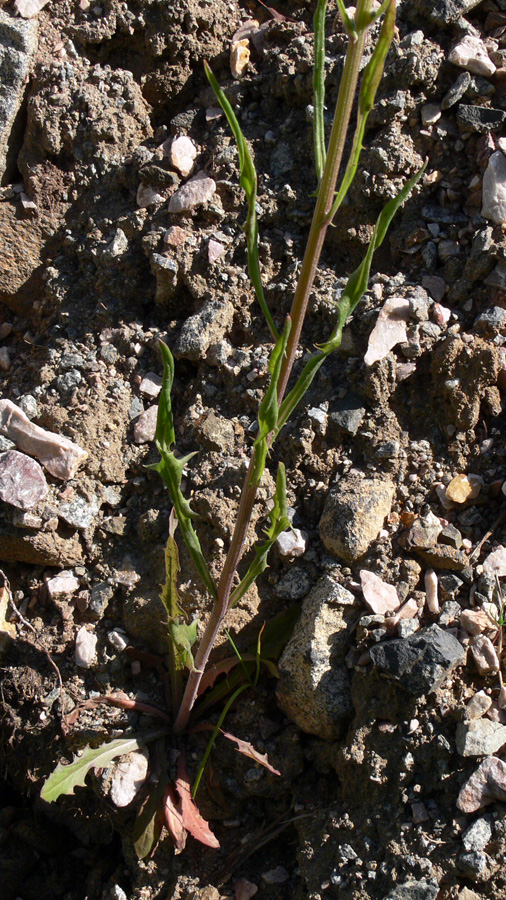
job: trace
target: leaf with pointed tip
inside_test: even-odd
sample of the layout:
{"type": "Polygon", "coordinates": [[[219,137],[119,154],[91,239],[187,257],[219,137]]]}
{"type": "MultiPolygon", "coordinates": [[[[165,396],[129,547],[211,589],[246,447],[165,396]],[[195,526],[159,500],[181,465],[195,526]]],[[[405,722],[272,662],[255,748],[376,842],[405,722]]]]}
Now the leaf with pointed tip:
{"type": "Polygon", "coordinates": [[[247,756],[267,769],[273,774],[280,776],[282,774],[270,764],[267,757],[267,754],[262,754],[254,748],[251,743],[236,737],[228,732],[222,731],[223,736],[237,744],[237,750],[242,754],[247,756]]]}
{"type": "Polygon", "coordinates": [[[159,400],[157,426],[155,437],[156,446],[160,453],[161,459],[159,463],[146,467],[158,472],[168,488],[174,507],[176,516],[184,539],[200,577],[213,598],[216,599],[216,586],[210,573],[195,530],[191,521],[196,516],[181,490],[181,482],[185,466],[196,453],[191,453],[182,458],[176,458],[171,448],[175,441],[175,435],[171,402],[171,392],[174,375],[174,361],[169,347],[164,342],[159,342],[164,368],[162,387],[159,400]]]}
{"type": "Polygon", "coordinates": [[[182,822],[185,829],[197,840],[204,845],[215,848],[220,848],[219,841],[212,832],[208,824],[201,815],[196,804],[192,798],[189,780],[185,765],[183,754],[180,757],[178,765],[178,777],[176,783],[176,789],[181,800],[181,806],[182,822]]]}
{"type": "Polygon", "coordinates": [[[173,785],[168,784],[166,789],[163,808],[165,824],[175,847],[175,853],[178,854],[185,848],[187,835],[187,831],[183,824],[183,818],[181,806],[181,801],[173,785]]]}
{"type": "Polygon", "coordinates": [[[286,476],[284,464],[279,462],[276,483],[276,489],[273,500],[273,508],[269,514],[270,525],[265,531],[267,541],[255,547],[255,557],[248,569],[246,574],[232,594],[229,603],[229,608],[236,606],[259,576],[267,567],[268,553],[281,533],[291,527],[287,513],[286,490],[286,476]]]}
{"type": "Polygon", "coordinates": [[[54,802],[62,794],[73,794],[75,787],[85,786],[85,779],[91,768],[104,768],[114,759],[122,755],[127,754],[164,735],[165,731],[156,731],[145,735],[126,738],[120,738],[94,748],[86,746],[79,757],[74,758],[72,763],[64,765],[60,762],[53,772],[46,780],[41,792],[41,798],[48,802],[54,802]]]}
{"type": "Polygon", "coordinates": [[[232,131],[238,148],[240,167],[240,184],[246,195],[248,206],[248,212],[244,230],[247,242],[249,275],[258,300],[272,336],[275,342],[279,336],[265,298],[261,275],[258,248],[258,227],[256,207],[257,191],[257,175],[250,151],[232,107],[207,63],[203,62],[207,77],[232,131]]]}
{"type": "Polygon", "coordinates": [[[163,807],[165,776],[158,780],[151,790],[138,812],[133,831],[133,838],[134,848],[138,859],[144,859],[152,853],[159,842],[164,822],[164,814],[163,807]]]}
{"type": "Polygon", "coordinates": [[[259,428],[258,435],[254,443],[255,454],[253,470],[251,478],[251,485],[258,485],[265,467],[269,444],[269,436],[277,424],[279,407],[278,396],[278,386],[282,365],[291,328],[291,318],[287,316],[282,334],[276,343],[272,351],[268,366],[271,377],[270,383],[260,405],[258,415],[258,424],[259,428]]]}

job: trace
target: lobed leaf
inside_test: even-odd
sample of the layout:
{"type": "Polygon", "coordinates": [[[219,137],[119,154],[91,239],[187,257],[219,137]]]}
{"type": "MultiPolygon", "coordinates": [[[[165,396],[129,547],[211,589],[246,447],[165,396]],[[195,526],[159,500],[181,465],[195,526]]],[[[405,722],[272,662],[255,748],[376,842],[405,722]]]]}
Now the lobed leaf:
{"type": "Polygon", "coordinates": [[[273,767],[268,760],[267,754],[262,754],[254,748],[251,743],[236,737],[228,732],[222,731],[222,735],[226,738],[236,743],[238,752],[249,757],[267,769],[273,774],[280,776],[281,772],[273,767]]]}
{"type": "Polygon", "coordinates": [[[120,738],[94,748],[86,746],[79,757],[75,757],[71,764],[59,763],[56,768],[46,780],[41,791],[41,798],[50,803],[56,801],[61,794],[73,794],[76,787],[85,785],[85,779],[91,768],[104,768],[115,758],[141,748],[147,743],[164,735],[165,731],[156,731],[145,735],[126,738],[120,738]]]}
{"type": "Polygon", "coordinates": [[[174,374],[174,364],[172,355],[167,345],[161,342],[159,344],[164,366],[164,372],[158,410],[158,415],[155,441],[161,457],[160,463],[148,467],[159,473],[168,488],[184,540],[189,550],[197,570],[205,586],[215,600],[216,598],[216,586],[210,573],[197,536],[191,520],[196,516],[181,491],[181,481],[185,466],[195,453],[190,454],[178,460],[171,449],[175,441],[175,436],[171,400],[171,391],[174,374]]]}
{"type": "Polygon", "coordinates": [[[175,786],[181,801],[181,811],[182,825],[192,836],[203,844],[210,847],[219,848],[220,846],[219,842],[211,830],[208,824],[203,818],[200,813],[197,806],[192,797],[190,785],[183,754],[180,755],[178,766],[178,777],[175,786]]]}

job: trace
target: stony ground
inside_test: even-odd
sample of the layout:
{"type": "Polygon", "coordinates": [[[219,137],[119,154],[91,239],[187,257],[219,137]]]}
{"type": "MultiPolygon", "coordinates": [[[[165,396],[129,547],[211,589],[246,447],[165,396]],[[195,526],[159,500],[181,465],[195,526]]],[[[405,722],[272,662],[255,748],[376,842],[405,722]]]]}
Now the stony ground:
{"type": "MultiPolygon", "coordinates": [[[[506,1],[406,0],[399,2],[398,29],[366,138],[364,164],[323,252],[300,356],[329,335],[346,276],[361,260],[376,217],[386,200],[428,159],[425,174],[375,258],[370,289],[345,332],[342,351],[327,361],[278,445],[288,473],[288,500],[295,533],[273,551],[269,569],[230,617],[230,630],[242,651],[254,644],[262,624],[280,613],[294,630],[277,629],[284,644],[277,681],[267,673],[228,715],[227,728],[268,755],[280,778],[218,740],[198,800],[222,846],[215,851],[193,841],[176,857],[166,833],[151,859],[137,861],[131,830],[142,791],[125,809],[117,795],[119,776],[114,766],[89,777],[89,787],[50,805],[39,800],[40,787],[53,766],[88,743],[153,726],[146,713],[88,702],[110,692],[164,707],[163,672],[167,641],[159,598],[170,509],[167,493],[147,464],[157,460],[152,440],[162,367],[157,341],[166,340],[176,356],[174,400],[179,452],[197,451],[185,474],[203,547],[216,575],[231,534],[258,409],[268,378],[269,336],[245,273],[244,206],[234,142],[204,77],[202,59],[208,59],[241,120],[259,170],[260,251],[266,296],[278,324],[288,310],[312,211],[312,0],[278,1],[274,14],[256,0],[60,0],[0,3],[0,209],[3,266],[0,275],[0,494],[2,757],[0,872],[3,900],[226,900],[335,900],[471,900],[506,897],[504,841],[506,834],[506,699],[502,685],[502,577],[506,576],[505,477],[503,393],[506,388],[506,137],[506,1]],[[26,442],[31,422],[57,435],[51,453],[26,442]],[[88,453],[69,464],[62,436],[88,453]]],[[[329,125],[346,43],[333,2],[329,2],[326,88],[329,125]]],[[[181,547],[181,597],[187,612],[205,618],[208,602],[181,547]]],[[[272,454],[249,537],[260,534],[274,485],[277,457],[272,454]]],[[[187,763],[194,773],[206,745],[205,732],[190,740],[187,763]]]]}

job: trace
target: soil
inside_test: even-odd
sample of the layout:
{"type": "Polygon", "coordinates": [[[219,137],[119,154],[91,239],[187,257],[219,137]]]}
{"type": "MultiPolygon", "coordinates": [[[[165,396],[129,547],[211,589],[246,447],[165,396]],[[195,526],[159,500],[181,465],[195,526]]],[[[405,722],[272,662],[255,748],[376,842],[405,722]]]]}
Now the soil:
{"type": "MultiPolygon", "coordinates": [[[[313,1],[276,2],[276,15],[256,0],[100,0],[100,4],[53,0],[38,13],[38,42],[4,179],[0,205],[4,265],[0,281],[1,346],[9,352],[0,372],[1,396],[21,405],[36,423],[81,445],[89,455],[74,477],[63,482],[48,476],[49,493],[27,514],[4,502],[0,509],[0,558],[19,616],[10,609],[11,640],[2,652],[1,900],[216,900],[239,897],[241,877],[257,886],[259,900],[466,900],[506,897],[505,853],[506,805],[496,800],[485,812],[493,828],[484,870],[465,865],[461,836],[474,819],[455,806],[460,788],[478,764],[456,752],[455,733],[469,699],[481,689],[497,700],[499,677],[461,665],[434,691],[413,697],[373,669],[362,654],[379,638],[372,623],[348,627],[352,709],[339,740],[325,740],[298,727],[278,707],[275,680],[267,672],[227,715],[226,728],[264,752],[282,777],[270,774],[219,738],[199,794],[199,808],[221,842],[217,851],[190,840],[176,856],[167,831],[150,859],[137,860],[131,837],[140,796],[123,810],[107,794],[111,772],[91,774],[87,786],[51,805],[39,799],[44,777],[86,745],[154,724],[145,712],[82,703],[114,691],[164,707],[163,671],[168,643],[159,596],[170,513],[168,493],[149,465],[158,461],[155,447],[135,431],[141,413],[158,401],[140,387],[147,373],[162,374],[158,340],[166,341],[177,356],[173,397],[178,452],[197,452],[184,473],[204,553],[217,575],[231,534],[260,401],[268,383],[269,334],[245,272],[244,203],[234,142],[205,78],[202,61],[207,58],[238,114],[259,171],[260,256],[267,299],[278,326],[289,309],[316,192],[311,134],[313,1]],[[212,198],[190,212],[169,213],[169,201],[186,179],[171,165],[163,146],[183,134],[198,148],[194,167],[217,183],[212,198]],[[236,29],[253,16],[261,27],[245,75],[232,79],[229,52],[236,29]],[[96,657],[88,669],[75,664],[75,637],[82,627],[97,637],[96,657]],[[47,582],[63,569],[79,580],[73,595],[53,597],[47,582]],[[116,649],[109,636],[120,628],[128,648],[116,649]],[[213,261],[209,241],[219,243],[222,255],[213,261]]],[[[447,61],[451,47],[466,29],[496,42],[490,51],[504,55],[502,2],[467,3],[468,18],[440,23],[428,4],[407,0],[400,5],[395,39],[366,134],[363,167],[323,250],[299,358],[332,332],[336,299],[364,252],[383,203],[429,158],[427,172],[396,218],[374,261],[370,288],[347,327],[341,351],[327,360],[282,437],[263,478],[247,546],[261,533],[274,485],[278,457],[286,463],[292,524],[307,533],[307,550],[296,560],[272,551],[269,567],[230,617],[229,630],[242,652],[254,644],[262,624],[298,605],[324,574],[352,592],[364,617],[359,571],[374,571],[406,597],[424,598],[424,572],[433,566],[440,578],[441,601],[468,608],[483,588],[483,559],[506,541],[504,421],[506,294],[492,274],[506,252],[504,230],[481,216],[481,179],[501,133],[472,129],[449,105],[435,122],[422,123],[422,110],[442,101],[464,70],[447,61]],[[319,527],[327,495],[345,478],[358,487],[363,476],[395,484],[392,510],[359,559],[338,559],[325,548],[319,527]],[[427,312],[409,323],[407,340],[370,367],[363,360],[371,331],[386,298],[400,296],[427,312]],[[461,534],[459,548],[415,547],[406,535],[413,522],[430,511],[461,534]],[[481,493],[462,504],[444,504],[445,490],[456,475],[478,475],[481,493]],[[338,417],[342,403],[362,416],[357,428],[338,417]]],[[[346,44],[332,1],[328,21],[326,104],[330,125],[346,44]]],[[[180,597],[186,612],[204,622],[210,604],[181,545],[180,597]]],[[[504,80],[472,74],[464,104],[506,110],[504,80]]],[[[445,619],[424,609],[419,625],[438,623],[469,643],[448,606],[445,619]]],[[[205,731],[189,738],[186,761],[193,775],[209,738],[205,731]]],[[[227,640],[221,637],[215,659],[230,655],[227,640]]]]}

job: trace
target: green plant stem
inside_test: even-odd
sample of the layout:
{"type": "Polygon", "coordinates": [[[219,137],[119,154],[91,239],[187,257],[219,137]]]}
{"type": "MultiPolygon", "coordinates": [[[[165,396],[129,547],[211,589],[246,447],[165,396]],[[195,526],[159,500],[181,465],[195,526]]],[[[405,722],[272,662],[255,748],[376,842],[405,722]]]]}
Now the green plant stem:
{"type": "MultiPolygon", "coordinates": [[[[288,339],[278,387],[278,403],[282,400],[292,370],[309,299],[329,222],[328,214],[332,207],[355,95],[368,28],[364,26],[358,31],[356,39],[350,38],[337,101],[327,155],[300,275],[291,310],[292,326],[288,339]]],[[[256,452],[253,447],[249,468],[244,483],[234,531],[217,590],[217,597],[195,657],[195,671],[190,672],[179,711],[174,724],[174,732],[179,735],[186,727],[196,698],[199,684],[210,654],[228,609],[236,571],[242,556],[258,486],[251,481],[255,470],[256,452]]],[[[357,0],[355,23],[370,22],[371,0],[357,0]]]]}
{"type": "MultiPolygon", "coordinates": [[[[354,100],[356,93],[361,62],[368,30],[359,31],[355,40],[350,39],[345,60],[327,153],[327,158],[319,190],[305,252],[290,314],[292,321],[292,327],[288,338],[285,356],[279,381],[278,396],[280,403],[284,395],[292,370],[309,300],[327,229],[330,223],[327,217],[332,207],[354,100]]],[[[358,0],[355,21],[359,22],[370,13],[372,0],[358,0]]]]}

